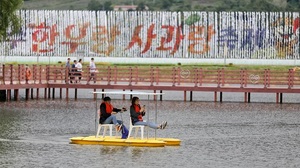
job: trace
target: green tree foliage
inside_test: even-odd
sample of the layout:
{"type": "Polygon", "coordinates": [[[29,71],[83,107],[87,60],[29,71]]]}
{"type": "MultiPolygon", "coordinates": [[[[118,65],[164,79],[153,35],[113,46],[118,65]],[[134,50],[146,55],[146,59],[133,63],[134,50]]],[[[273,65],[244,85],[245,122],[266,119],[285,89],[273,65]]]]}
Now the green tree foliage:
{"type": "Polygon", "coordinates": [[[294,11],[299,12],[300,8],[300,0],[287,0],[288,5],[287,3],[287,9],[289,9],[289,11],[294,11]]]}
{"type": "Polygon", "coordinates": [[[144,11],[146,7],[144,2],[140,2],[138,5],[136,10],[139,11],[144,11]]]}
{"type": "Polygon", "coordinates": [[[160,8],[165,10],[169,10],[172,5],[172,4],[171,0],[164,0],[159,2],[161,2],[160,8]]]}
{"type": "Polygon", "coordinates": [[[88,4],[87,8],[89,9],[87,10],[96,10],[94,11],[100,10],[104,7],[103,6],[99,1],[95,0],[91,0],[88,4]]]}
{"type": "Polygon", "coordinates": [[[69,10],[74,10],[74,6],[72,5],[70,5],[69,10]]]}
{"type": "Polygon", "coordinates": [[[285,10],[281,7],[279,7],[275,5],[269,0],[251,0],[252,2],[247,5],[245,9],[245,11],[282,11],[285,10]]]}
{"type": "Polygon", "coordinates": [[[21,8],[22,4],[23,4],[23,0],[0,0],[0,41],[6,40],[7,34],[7,30],[10,26],[11,28],[11,33],[9,34],[14,34],[20,31],[21,23],[20,24],[20,19],[17,14],[16,11],[21,8]]]}
{"type": "Polygon", "coordinates": [[[104,2],[104,3],[103,7],[104,5],[104,10],[108,11],[113,10],[112,4],[111,1],[108,1],[104,2]]]}
{"type": "Polygon", "coordinates": [[[275,5],[270,1],[272,0],[225,0],[223,1],[219,1],[221,2],[217,3],[215,8],[210,8],[210,10],[215,11],[259,11],[279,11],[283,9],[275,5]]]}
{"type": "MultiPolygon", "coordinates": [[[[92,10],[113,10],[113,5],[132,5],[130,4],[138,5],[138,10],[144,10],[143,4],[149,8],[149,10],[160,11],[192,11],[190,10],[199,11],[261,11],[269,12],[286,11],[291,11],[300,12],[300,0],[79,0],[89,2],[85,9],[92,10]]],[[[25,0],[25,4],[28,4],[28,6],[24,5],[25,9],[38,9],[33,7],[36,2],[37,3],[49,4],[48,7],[49,9],[53,9],[53,5],[52,0],[25,0]]],[[[74,1],[69,5],[74,5],[74,9],[80,8],[81,3],[74,1]]],[[[48,9],[46,4],[44,8],[37,8],[40,9],[48,9]]],[[[7,1],[11,1],[15,2],[15,0],[5,0],[7,1]]],[[[61,0],[61,3],[64,2],[61,0]]],[[[60,4],[57,4],[58,7],[60,4]]]]}

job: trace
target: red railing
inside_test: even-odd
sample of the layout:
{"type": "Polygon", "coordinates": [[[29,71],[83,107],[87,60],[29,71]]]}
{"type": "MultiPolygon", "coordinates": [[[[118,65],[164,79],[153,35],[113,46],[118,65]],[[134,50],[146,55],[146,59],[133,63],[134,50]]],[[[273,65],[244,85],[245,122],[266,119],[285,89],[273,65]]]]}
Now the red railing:
{"type": "MultiPolygon", "coordinates": [[[[268,69],[262,70],[249,70],[245,69],[235,70],[227,70],[223,68],[214,70],[208,70],[200,68],[168,67],[127,67],[107,66],[97,67],[96,76],[96,84],[105,85],[121,85],[132,86],[136,85],[140,86],[174,86],[179,87],[183,86],[200,87],[218,87],[222,88],[226,87],[245,88],[288,88],[286,89],[300,87],[300,74],[292,69],[289,69],[285,71],[277,71],[268,69]]],[[[79,83],[79,76],[78,72],[73,72],[72,69],[68,69],[61,65],[30,65],[29,68],[31,69],[32,75],[29,81],[29,84],[71,84],[72,78],[75,78],[73,84],[76,84],[76,79],[79,83]]],[[[0,85],[8,85],[25,84],[25,65],[3,65],[0,70],[0,85]]],[[[90,77],[89,67],[82,68],[80,84],[84,85],[90,77]]],[[[95,84],[92,81],[91,84],[95,84]]]]}

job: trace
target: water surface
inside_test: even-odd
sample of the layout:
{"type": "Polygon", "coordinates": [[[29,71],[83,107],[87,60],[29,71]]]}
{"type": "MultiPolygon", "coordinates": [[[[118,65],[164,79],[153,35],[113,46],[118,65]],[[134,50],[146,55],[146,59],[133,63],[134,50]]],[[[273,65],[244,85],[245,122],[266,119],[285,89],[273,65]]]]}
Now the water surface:
{"type": "MultiPolygon", "coordinates": [[[[249,103],[230,102],[224,103],[168,101],[157,102],[157,105],[152,101],[142,100],[149,110],[149,120],[155,120],[155,105],[158,110],[157,123],[167,119],[168,125],[166,129],[157,131],[157,137],[167,137],[178,138],[182,140],[181,147],[171,147],[150,148],[142,147],[123,147],[92,145],[83,145],[69,144],[69,138],[76,136],[87,136],[95,134],[95,102],[90,99],[83,99],[66,101],[58,100],[37,100],[4,102],[0,103],[0,163],[1,167],[103,167],[130,167],[134,168],[147,167],[223,167],[227,168],[280,167],[300,167],[300,104],[249,103]]],[[[129,106],[130,100],[112,100],[115,107],[129,106]]],[[[122,115],[118,114],[118,119],[122,118],[128,127],[129,113],[123,113],[122,115]]],[[[154,136],[152,129],[147,135],[154,136]]]]}

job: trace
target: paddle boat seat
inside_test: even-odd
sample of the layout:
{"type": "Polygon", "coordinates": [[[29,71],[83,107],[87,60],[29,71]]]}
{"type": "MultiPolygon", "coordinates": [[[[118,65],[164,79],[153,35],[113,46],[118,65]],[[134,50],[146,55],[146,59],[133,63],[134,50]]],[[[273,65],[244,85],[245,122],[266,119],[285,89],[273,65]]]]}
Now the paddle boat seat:
{"type": "Polygon", "coordinates": [[[130,116],[130,120],[129,124],[130,122],[128,137],[129,138],[132,132],[132,129],[135,128],[135,133],[134,137],[135,139],[140,128],[141,132],[141,139],[143,139],[144,135],[144,127],[146,126],[142,125],[134,125],[133,126],[132,121],[130,116]]]}
{"type": "Polygon", "coordinates": [[[109,136],[112,137],[112,131],[114,126],[115,128],[115,125],[113,124],[98,124],[98,130],[97,131],[96,138],[98,138],[100,132],[102,127],[103,127],[103,132],[102,136],[103,138],[106,134],[107,129],[109,129],[109,136]]]}
{"type": "MultiPolygon", "coordinates": [[[[103,131],[102,138],[104,138],[106,134],[107,129],[109,129],[109,136],[112,137],[113,128],[115,128],[115,125],[113,124],[100,124],[99,122],[97,131],[96,136],[97,139],[98,137],[100,132],[102,127],[103,127],[103,131]]],[[[100,114],[100,110],[98,110],[98,114],[100,114]]],[[[117,129],[116,131],[116,135],[118,133],[117,129]]],[[[100,121],[100,118],[99,119],[100,121]]]]}

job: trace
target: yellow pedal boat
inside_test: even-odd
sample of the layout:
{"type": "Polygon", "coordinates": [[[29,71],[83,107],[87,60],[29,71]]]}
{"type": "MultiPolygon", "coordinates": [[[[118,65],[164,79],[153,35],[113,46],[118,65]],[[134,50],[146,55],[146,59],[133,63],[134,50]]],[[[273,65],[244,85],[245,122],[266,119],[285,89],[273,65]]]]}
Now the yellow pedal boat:
{"type": "Polygon", "coordinates": [[[111,136],[100,137],[96,138],[95,136],[89,136],[87,137],[76,137],[70,138],[72,144],[91,145],[100,145],[119,146],[130,146],[149,147],[155,147],[174,146],[180,146],[181,141],[179,139],[167,138],[151,138],[145,139],[135,138],[121,139],[121,137],[109,137],[111,136]]]}
{"type": "MultiPolygon", "coordinates": [[[[70,138],[71,144],[92,145],[99,145],[120,146],[129,146],[150,147],[154,147],[175,146],[180,146],[181,141],[179,139],[169,138],[157,138],[155,133],[155,138],[149,138],[149,137],[141,139],[142,138],[135,138],[131,137],[126,139],[122,139],[121,136],[112,136],[111,129],[110,132],[110,136],[105,136],[104,137],[105,133],[104,131],[103,136],[99,136],[98,137],[101,126],[99,127],[98,123],[97,123],[99,116],[98,117],[97,100],[96,103],[96,112],[95,116],[97,116],[97,118],[95,124],[95,128],[97,124],[98,126],[98,130],[96,136],[78,137],[74,137],[70,138]]],[[[146,95],[148,96],[148,100],[149,102],[149,97],[150,95],[155,96],[161,95],[163,93],[154,93],[138,92],[134,92],[130,91],[130,92],[121,91],[119,92],[93,92],[93,94],[121,94],[126,95],[146,95]]],[[[155,111],[157,114],[157,106],[155,106],[155,111]]],[[[149,119],[149,112],[148,114],[148,121],[149,119]]],[[[157,101],[154,102],[157,103],[157,101]]]]}

